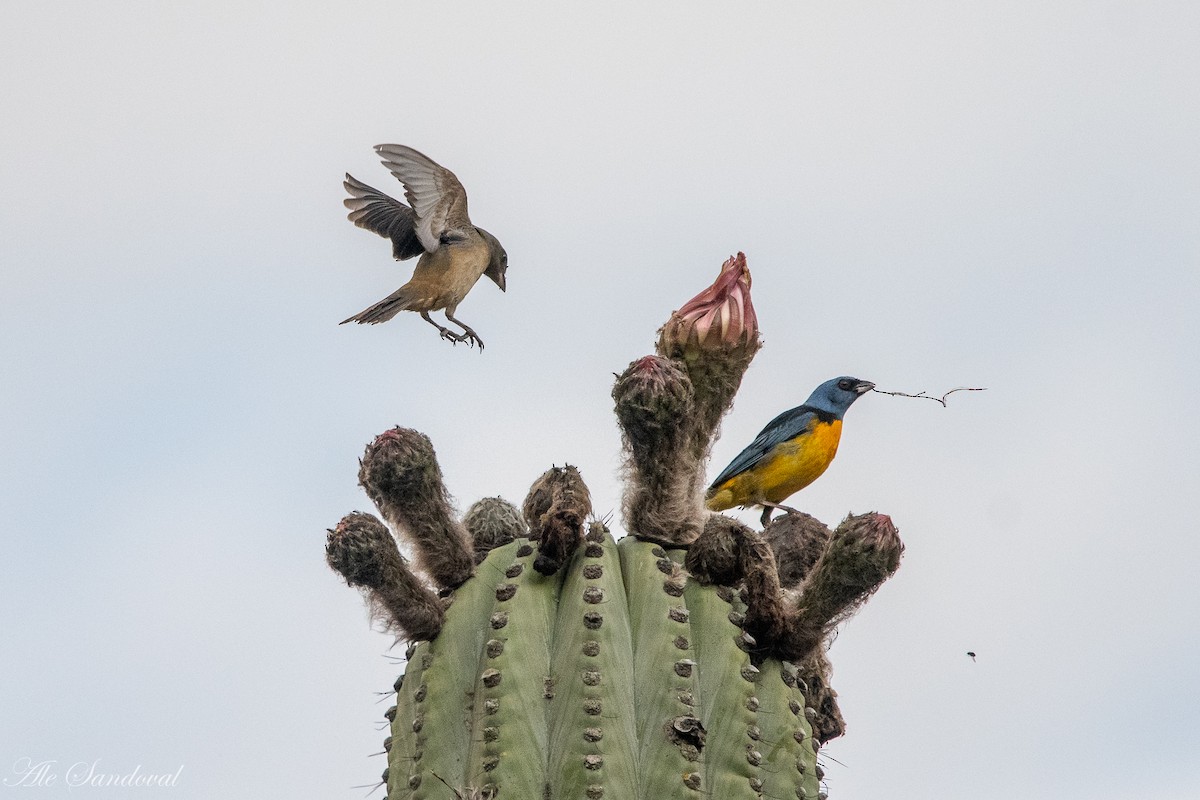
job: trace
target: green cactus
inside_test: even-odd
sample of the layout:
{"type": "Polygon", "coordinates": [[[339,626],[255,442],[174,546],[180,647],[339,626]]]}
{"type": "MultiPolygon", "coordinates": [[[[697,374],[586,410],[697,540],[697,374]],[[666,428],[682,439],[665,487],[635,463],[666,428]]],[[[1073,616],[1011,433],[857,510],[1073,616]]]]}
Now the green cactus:
{"type": "Polygon", "coordinates": [[[903,547],[888,517],[876,514],[850,516],[834,532],[805,514],[780,516],[762,533],[700,507],[703,459],[759,342],[744,260],[727,262],[717,284],[664,325],[656,355],[633,362],[613,389],[627,457],[626,526],[634,534],[619,541],[591,513],[590,495],[575,467],[552,468],[534,483],[521,511],[500,498],[485,498],[457,521],[429,439],[403,427],[385,432],[366,449],[359,479],[388,524],[412,546],[420,570],[412,570],[383,522],[368,514],[349,514],[328,534],[327,560],[349,583],[362,589],[376,617],[410,644],[405,673],[396,683],[397,703],[389,712],[387,798],[618,799],[819,797],[818,747],[844,730],[822,646],[837,623],[853,612],[897,568],[903,547]],[[729,301],[730,295],[743,306],[723,335],[698,336],[691,323],[705,314],[704,303],[729,301]],[[746,274],[741,284],[729,277],[731,264],[746,274]]]}

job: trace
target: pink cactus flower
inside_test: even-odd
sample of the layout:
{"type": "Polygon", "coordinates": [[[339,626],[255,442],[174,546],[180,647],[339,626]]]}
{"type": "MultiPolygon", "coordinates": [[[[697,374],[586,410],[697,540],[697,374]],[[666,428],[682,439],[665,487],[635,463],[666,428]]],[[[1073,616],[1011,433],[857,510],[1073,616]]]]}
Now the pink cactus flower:
{"type": "Polygon", "coordinates": [[[725,261],[715,282],[673,313],[661,332],[663,350],[674,355],[690,356],[701,350],[724,349],[749,344],[758,347],[758,323],[750,296],[751,278],[744,254],[740,252],[725,261]]]}

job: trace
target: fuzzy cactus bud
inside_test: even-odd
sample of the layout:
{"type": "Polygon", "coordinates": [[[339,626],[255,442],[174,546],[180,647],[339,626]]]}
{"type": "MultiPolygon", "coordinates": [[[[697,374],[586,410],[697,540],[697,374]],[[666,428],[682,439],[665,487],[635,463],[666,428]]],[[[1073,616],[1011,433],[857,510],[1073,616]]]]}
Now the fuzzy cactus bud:
{"type": "Polygon", "coordinates": [[[435,637],[442,627],[444,614],[442,605],[429,589],[410,570],[387,527],[373,515],[355,512],[343,518],[327,535],[326,556],[329,566],[342,575],[348,584],[362,590],[373,616],[395,635],[411,640],[429,640],[435,637]]]}
{"type": "Polygon", "coordinates": [[[461,521],[474,542],[475,560],[476,564],[481,563],[490,551],[516,539],[528,536],[528,529],[519,509],[501,497],[487,497],[479,500],[469,508],[461,521]]]}
{"type": "Polygon", "coordinates": [[[775,562],[770,547],[760,534],[737,520],[717,514],[709,514],[701,534],[689,548],[684,563],[688,570],[700,583],[727,586],[742,585],[741,595],[745,608],[739,623],[755,644],[754,651],[767,651],[785,634],[787,613],[783,603],[775,562]]]}
{"type": "Polygon", "coordinates": [[[685,565],[689,573],[704,585],[734,586],[742,581],[740,550],[742,537],[749,529],[738,520],[718,514],[711,514],[706,518],[701,534],[689,548],[685,560],[685,565]]]}
{"type": "Polygon", "coordinates": [[[814,517],[802,512],[794,511],[774,519],[763,529],[763,537],[769,544],[774,554],[781,586],[786,589],[798,587],[824,551],[832,535],[830,529],[814,517]]]}
{"type": "Polygon", "coordinates": [[[778,649],[780,657],[795,661],[803,659],[825,639],[839,623],[853,614],[898,568],[904,547],[890,518],[882,514],[849,515],[835,530],[824,551],[803,582],[798,602],[787,624],[788,630],[778,649]]]}
{"type": "Polygon", "coordinates": [[[647,356],[634,362],[618,377],[613,390],[616,414],[623,433],[626,476],[623,510],[628,530],[639,537],[671,546],[689,544],[699,535],[703,517],[700,500],[693,484],[693,475],[700,469],[690,438],[690,422],[694,417],[693,393],[690,379],[678,362],[657,356],[647,356]]]}
{"type": "Polygon", "coordinates": [[[412,541],[418,563],[440,587],[449,589],[457,587],[473,574],[474,561],[471,543],[467,532],[455,517],[432,444],[426,436],[414,430],[398,427],[382,433],[368,446],[360,463],[359,482],[388,522],[412,541]]]}
{"type": "Polygon", "coordinates": [[[535,570],[544,575],[554,574],[569,561],[583,538],[586,518],[591,512],[590,494],[577,468],[569,464],[561,468],[554,467],[538,478],[531,487],[523,506],[523,513],[530,530],[530,538],[538,542],[539,553],[534,563],[535,570]]]}

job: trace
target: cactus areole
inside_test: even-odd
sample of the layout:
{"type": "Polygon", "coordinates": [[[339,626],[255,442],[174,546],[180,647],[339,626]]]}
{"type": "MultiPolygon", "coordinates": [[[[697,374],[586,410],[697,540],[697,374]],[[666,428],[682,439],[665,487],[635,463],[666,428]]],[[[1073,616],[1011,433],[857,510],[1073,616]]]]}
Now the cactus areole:
{"type": "Polygon", "coordinates": [[[626,485],[622,509],[629,535],[617,542],[605,525],[591,518],[591,495],[575,467],[554,467],[535,481],[521,510],[501,498],[484,498],[459,519],[454,512],[429,438],[403,427],[387,431],[367,447],[359,479],[385,521],[355,511],[328,533],[327,562],[363,594],[374,615],[388,630],[410,642],[385,743],[387,798],[550,800],[664,800],[668,798],[817,798],[823,794],[819,747],[845,730],[828,677],[825,646],[835,626],[855,611],[898,567],[903,547],[889,518],[875,513],[849,517],[833,531],[808,515],[785,514],[760,532],[702,508],[703,465],[719,424],[759,343],[745,257],[727,260],[717,281],[676,313],[660,332],[657,355],[637,360],[616,380],[614,399],[624,442],[626,485]],[[415,565],[401,555],[392,532],[412,547],[415,565]]]}

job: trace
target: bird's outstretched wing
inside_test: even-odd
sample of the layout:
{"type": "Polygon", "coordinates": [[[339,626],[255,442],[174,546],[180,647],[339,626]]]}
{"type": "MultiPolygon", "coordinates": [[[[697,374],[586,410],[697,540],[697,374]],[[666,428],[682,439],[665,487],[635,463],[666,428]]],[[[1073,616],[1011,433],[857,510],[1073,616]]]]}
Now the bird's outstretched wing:
{"type": "Polygon", "coordinates": [[[403,145],[383,144],[375,147],[384,164],[405,187],[405,195],[417,217],[416,230],[419,239],[426,251],[435,252],[446,235],[453,236],[471,224],[468,216],[466,192],[454,174],[414,149],[403,145]]]}
{"type": "Polygon", "coordinates": [[[359,181],[347,173],[343,184],[350,196],[343,203],[350,211],[348,217],[355,225],[392,240],[394,257],[398,260],[404,260],[421,254],[424,250],[416,231],[416,216],[413,209],[378,190],[359,181]]]}
{"type": "Polygon", "coordinates": [[[818,419],[818,412],[805,404],[782,413],[769,423],[758,435],[718,476],[712,483],[710,487],[717,487],[726,481],[756,466],[778,445],[796,437],[809,430],[818,419]]]}

